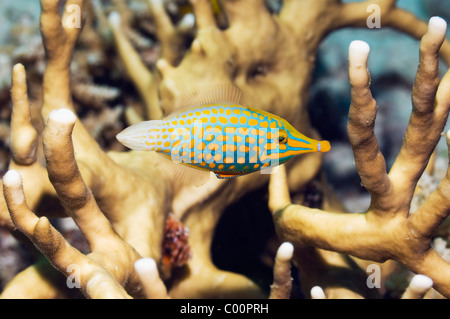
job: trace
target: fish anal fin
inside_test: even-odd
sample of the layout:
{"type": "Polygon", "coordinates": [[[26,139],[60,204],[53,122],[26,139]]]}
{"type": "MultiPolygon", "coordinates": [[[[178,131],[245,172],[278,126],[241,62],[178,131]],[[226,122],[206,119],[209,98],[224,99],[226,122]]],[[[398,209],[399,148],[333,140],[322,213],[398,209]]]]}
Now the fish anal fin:
{"type": "Polygon", "coordinates": [[[181,94],[175,97],[172,103],[166,109],[165,118],[170,117],[173,113],[177,113],[181,110],[197,106],[216,103],[239,104],[241,93],[240,89],[231,84],[219,84],[215,85],[210,85],[198,88],[191,92],[186,94],[181,94]]]}
{"type": "Polygon", "coordinates": [[[214,172],[214,173],[218,179],[226,179],[235,178],[239,176],[246,175],[244,174],[235,175],[231,174],[227,174],[214,172]]]}

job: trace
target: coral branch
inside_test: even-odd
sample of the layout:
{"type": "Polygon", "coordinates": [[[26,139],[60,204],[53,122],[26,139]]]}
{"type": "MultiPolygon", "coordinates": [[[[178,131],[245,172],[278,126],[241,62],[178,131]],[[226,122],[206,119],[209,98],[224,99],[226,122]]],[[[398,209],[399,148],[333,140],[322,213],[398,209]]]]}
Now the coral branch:
{"type": "Polygon", "coordinates": [[[150,4],[150,9],[153,15],[156,26],[156,34],[158,39],[161,46],[161,53],[160,58],[162,58],[169,62],[172,65],[176,65],[179,61],[181,56],[183,40],[182,34],[178,31],[172,23],[164,7],[164,2],[161,0],[148,0],[149,6],[150,4]]]}
{"type": "Polygon", "coordinates": [[[193,7],[195,16],[196,16],[196,22],[198,30],[202,30],[210,28],[217,28],[216,22],[213,13],[210,2],[206,0],[190,0],[191,3],[193,7]]]}
{"type": "Polygon", "coordinates": [[[35,163],[36,159],[37,145],[37,132],[31,124],[30,108],[27,91],[26,77],[25,68],[20,64],[14,66],[12,76],[12,84],[11,97],[14,105],[11,120],[11,125],[12,129],[11,134],[11,151],[14,162],[19,165],[29,165],[35,163]]]}
{"type": "Polygon", "coordinates": [[[323,290],[320,286],[315,286],[311,288],[310,294],[312,299],[327,299],[327,298],[324,291],[323,290]]]}
{"type": "Polygon", "coordinates": [[[117,50],[123,61],[127,72],[133,82],[136,86],[145,103],[147,112],[147,117],[150,119],[159,119],[163,115],[159,106],[155,75],[147,69],[140,57],[126,36],[122,29],[120,14],[117,12],[112,12],[109,17],[110,26],[113,33],[117,50]]]}
{"type": "Polygon", "coordinates": [[[292,287],[291,268],[291,259],[292,261],[294,246],[290,243],[286,242],[281,244],[277,252],[276,257],[274,268],[274,281],[271,287],[270,299],[289,299],[290,297],[292,287]]]}
{"type": "Polygon", "coordinates": [[[444,77],[437,95],[436,94],[439,85],[438,62],[437,56],[439,49],[445,38],[446,26],[446,22],[440,18],[435,17],[430,19],[430,26],[428,31],[422,39],[420,47],[420,61],[412,94],[413,108],[401,150],[389,174],[395,189],[402,189],[405,193],[409,190],[410,194],[408,196],[412,197],[415,186],[425,168],[437,142],[441,135],[448,117],[448,112],[450,105],[448,100],[449,96],[448,89],[448,74],[444,77]]]}
{"type": "MultiPolygon", "coordinates": [[[[12,77],[12,85],[11,94],[13,102],[13,113],[11,119],[11,140],[12,160],[8,168],[18,170],[26,179],[24,185],[25,191],[30,194],[28,197],[29,205],[33,208],[44,194],[53,195],[54,191],[48,179],[46,170],[36,161],[37,143],[38,140],[36,131],[31,124],[30,113],[30,104],[28,100],[25,68],[19,64],[14,66],[12,77]]],[[[12,228],[14,227],[10,217],[3,196],[0,199],[0,225],[12,228]]]]}
{"type": "MultiPolygon", "coordinates": [[[[450,170],[447,170],[447,173],[443,180],[439,183],[438,188],[433,192],[410,218],[411,227],[415,228],[422,237],[429,238],[433,235],[439,226],[450,213],[450,170]]],[[[450,157],[450,132],[447,132],[446,136],[449,153],[449,159],[450,157]]],[[[450,168],[450,161],[449,166],[450,168]]]]}
{"type": "Polygon", "coordinates": [[[52,109],[62,107],[73,109],[71,98],[69,80],[70,82],[70,64],[75,44],[82,28],[64,23],[64,16],[67,20],[68,9],[73,5],[77,6],[81,12],[83,4],[83,0],[68,0],[64,8],[64,15],[60,17],[59,1],[51,0],[41,0],[42,13],[41,14],[41,29],[44,40],[44,44],[48,60],[46,72],[45,71],[43,84],[44,90],[44,94],[43,117],[46,118],[52,109]]]}
{"type": "Polygon", "coordinates": [[[433,285],[433,281],[429,278],[425,276],[421,275],[415,275],[412,279],[409,285],[402,296],[402,299],[422,299],[425,295],[431,288],[433,285]]]}
{"type": "Polygon", "coordinates": [[[370,77],[367,71],[367,61],[370,49],[366,43],[361,41],[355,41],[350,44],[349,51],[349,77],[351,88],[351,93],[352,101],[349,112],[349,117],[347,129],[354,154],[356,167],[361,178],[362,183],[372,197],[372,205],[377,207],[381,205],[378,198],[390,190],[390,182],[387,175],[385,160],[378,147],[377,140],[374,133],[374,127],[377,108],[376,102],[373,98],[369,87],[370,77]]]}
{"type": "MultiPolygon", "coordinates": [[[[49,260],[56,269],[68,276],[73,266],[79,267],[79,285],[86,296],[92,298],[125,298],[130,296],[120,285],[131,285],[130,293],[139,296],[136,281],[136,274],[129,272],[130,267],[129,262],[133,263],[141,257],[133,248],[124,242],[112,229],[105,218],[98,209],[92,197],[80,202],[71,203],[68,208],[81,229],[85,234],[89,234],[88,240],[93,252],[85,256],[76,249],[69,245],[62,235],[51,225],[46,217],[39,218],[31,212],[25,202],[25,197],[22,186],[22,180],[18,172],[11,170],[4,176],[4,195],[15,226],[28,237],[49,260]],[[91,228],[100,226],[100,231],[92,232],[91,228]],[[93,226],[92,222],[100,223],[93,226]],[[115,251],[114,255],[109,253],[115,251]]],[[[60,190],[56,183],[60,199],[67,204],[70,200],[60,190]]],[[[81,176],[73,176],[82,183],[81,176]]],[[[48,125],[54,125],[51,121],[56,119],[51,119],[48,125]]],[[[55,113],[51,113],[51,117],[55,117],[55,113]]]]}
{"type": "Polygon", "coordinates": [[[150,258],[143,258],[136,261],[134,265],[135,270],[139,277],[142,286],[143,286],[145,294],[148,299],[162,299],[169,298],[166,287],[165,286],[159,275],[156,263],[154,259],[150,258]]]}
{"type": "MultiPolygon", "coordinates": [[[[450,296],[450,265],[437,254],[431,247],[432,236],[437,227],[450,212],[448,195],[448,177],[445,177],[435,195],[427,199],[427,203],[420,208],[417,215],[408,216],[412,197],[418,178],[423,172],[440,136],[449,112],[450,96],[448,92],[450,72],[446,74],[440,83],[436,81],[438,52],[440,46],[444,40],[445,28],[441,19],[435,18],[430,21],[430,27],[421,44],[421,60],[413,93],[414,106],[402,149],[388,177],[384,174],[385,167],[378,148],[372,125],[375,117],[376,104],[373,99],[368,88],[367,61],[368,47],[360,43],[352,43],[349,52],[349,74],[352,87],[352,100],[349,118],[349,136],[355,155],[358,172],[371,195],[372,203],[368,211],[362,214],[349,214],[333,213],[292,204],[279,211],[273,209],[285,206],[285,201],[278,206],[276,197],[280,192],[271,186],[270,201],[277,232],[282,239],[292,242],[298,251],[310,245],[315,247],[348,254],[364,259],[378,261],[393,259],[401,263],[414,272],[424,274],[433,280],[435,289],[445,295],[450,296]],[[367,154],[371,155],[361,161],[367,154]]],[[[284,169],[272,175],[273,185],[284,179],[284,169]]],[[[286,190],[282,188],[281,198],[285,198],[286,190]]]]}

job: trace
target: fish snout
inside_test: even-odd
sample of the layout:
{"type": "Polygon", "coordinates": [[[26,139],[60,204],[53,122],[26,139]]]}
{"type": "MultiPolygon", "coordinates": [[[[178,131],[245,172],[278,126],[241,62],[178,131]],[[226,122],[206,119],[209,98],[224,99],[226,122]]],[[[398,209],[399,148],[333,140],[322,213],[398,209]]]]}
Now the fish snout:
{"type": "Polygon", "coordinates": [[[145,122],[141,122],[128,127],[116,135],[116,139],[122,144],[127,147],[131,149],[137,150],[141,150],[145,149],[144,141],[145,142],[147,128],[146,127],[145,122]]]}
{"type": "Polygon", "coordinates": [[[330,142],[325,140],[323,141],[319,141],[317,144],[317,151],[320,152],[326,152],[330,151],[331,147],[330,142]]]}

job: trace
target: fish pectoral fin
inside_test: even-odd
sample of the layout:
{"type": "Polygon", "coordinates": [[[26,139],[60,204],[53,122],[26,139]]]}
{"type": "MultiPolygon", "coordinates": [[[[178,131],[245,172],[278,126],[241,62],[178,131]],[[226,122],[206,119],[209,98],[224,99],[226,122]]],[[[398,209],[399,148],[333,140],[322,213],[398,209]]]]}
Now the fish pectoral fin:
{"type": "Polygon", "coordinates": [[[199,187],[203,185],[209,181],[211,175],[209,169],[204,169],[196,168],[185,163],[177,162],[171,160],[170,156],[156,152],[159,156],[162,168],[175,182],[187,185],[193,185],[199,187]]]}

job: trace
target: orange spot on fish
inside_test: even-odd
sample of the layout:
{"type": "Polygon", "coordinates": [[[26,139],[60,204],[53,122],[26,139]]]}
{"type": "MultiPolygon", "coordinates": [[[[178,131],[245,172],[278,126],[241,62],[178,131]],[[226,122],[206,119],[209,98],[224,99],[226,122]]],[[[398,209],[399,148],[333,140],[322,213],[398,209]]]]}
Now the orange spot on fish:
{"type": "Polygon", "coordinates": [[[227,118],[225,117],[219,117],[219,121],[224,124],[227,124],[228,122],[227,118]]]}
{"type": "Polygon", "coordinates": [[[245,141],[246,141],[246,143],[250,144],[254,144],[256,141],[256,139],[252,137],[248,136],[245,141]]]}
{"type": "Polygon", "coordinates": [[[251,118],[248,122],[248,123],[250,126],[254,126],[258,125],[258,120],[252,119],[251,118]]]}
{"type": "Polygon", "coordinates": [[[228,141],[229,137],[230,136],[219,135],[216,137],[217,141],[221,142],[226,141],[228,141]]]}
{"type": "Polygon", "coordinates": [[[233,161],[235,160],[231,157],[226,157],[224,160],[225,163],[228,164],[235,162],[233,161]]]}
{"type": "Polygon", "coordinates": [[[229,151],[236,152],[237,148],[237,146],[233,144],[228,144],[228,143],[224,145],[223,145],[222,149],[224,153],[225,152],[229,151]]]}
{"type": "Polygon", "coordinates": [[[249,129],[247,128],[239,128],[238,130],[240,134],[245,135],[247,135],[249,131],[249,129]]]}
{"type": "Polygon", "coordinates": [[[240,145],[239,147],[239,151],[242,152],[247,152],[249,151],[249,147],[244,145],[240,145]]]}
{"type": "Polygon", "coordinates": [[[242,138],[241,136],[237,135],[236,134],[233,138],[233,141],[237,143],[241,143],[243,139],[242,138]]]}
{"type": "Polygon", "coordinates": [[[219,144],[215,143],[211,143],[208,145],[208,149],[210,150],[214,150],[215,151],[219,150],[220,147],[219,144]]]}
{"type": "Polygon", "coordinates": [[[207,145],[203,142],[201,142],[197,145],[197,149],[200,150],[204,150],[206,146],[207,145]]]}
{"type": "Polygon", "coordinates": [[[224,131],[227,133],[235,133],[236,129],[237,128],[231,127],[225,127],[224,131]]]}

